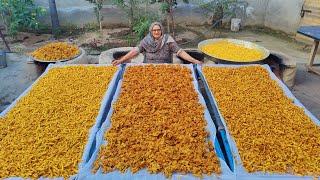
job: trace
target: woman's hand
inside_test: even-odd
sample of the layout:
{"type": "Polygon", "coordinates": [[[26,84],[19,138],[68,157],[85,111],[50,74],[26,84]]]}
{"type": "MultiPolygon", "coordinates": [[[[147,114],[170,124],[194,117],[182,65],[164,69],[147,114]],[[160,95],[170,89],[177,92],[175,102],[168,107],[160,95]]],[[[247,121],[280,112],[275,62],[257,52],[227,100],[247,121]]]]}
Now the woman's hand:
{"type": "Polygon", "coordinates": [[[115,66],[120,65],[118,64],[122,64],[122,61],[120,60],[114,60],[113,62],[112,60],[112,65],[115,66]]]}
{"type": "Polygon", "coordinates": [[[139,50],[138,52],[137,48],[134,48],[132,49],[125,55],[119,59],[112,61],[112,65],[116,66],[123,63],[127,62],[134,57],[139,54],[139,50]]]}

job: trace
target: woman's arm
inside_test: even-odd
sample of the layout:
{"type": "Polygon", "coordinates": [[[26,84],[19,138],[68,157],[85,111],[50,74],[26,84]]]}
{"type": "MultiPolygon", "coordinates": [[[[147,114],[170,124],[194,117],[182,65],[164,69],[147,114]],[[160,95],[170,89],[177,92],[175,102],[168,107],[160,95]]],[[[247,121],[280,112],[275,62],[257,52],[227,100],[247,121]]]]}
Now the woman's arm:
{"type": "Polygon", "coordinates": [[[171,41],[169,45],[171,52],[177,53],[178,56],[194,64],[202,64],[202,62],[196,59],[195,59],[188,54],[182,49],[181,49],[171,36],[169,36],[168,41],[170,40],[171,41]]]}
{"type": "Polygon", "coordinates": [[[135,48],[133,48],[133,49],[129,51],[126,55],[122,56],[120,59],[112,61],[112,65],[116,66],[117,65],[124,63],[124,62],[129,60],[133,58],[134,57],[139,54],[138,50],[135,48]]]}
{"type": "Polygon", "coordinates": [[[181,48],[181,50],[177,55],[186,60],[194,64],[202,64],[202,62],[192,57],[187,53],[183,50],[181,48]]]}

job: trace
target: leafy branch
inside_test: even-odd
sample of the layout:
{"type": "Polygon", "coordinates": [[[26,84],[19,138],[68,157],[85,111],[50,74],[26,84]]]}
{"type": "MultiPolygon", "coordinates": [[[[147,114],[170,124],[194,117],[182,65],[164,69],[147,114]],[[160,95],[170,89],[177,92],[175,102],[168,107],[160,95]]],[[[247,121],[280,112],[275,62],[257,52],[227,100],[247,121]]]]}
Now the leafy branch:
{"type": "Polygon", "coordinates": [[[10,36],[12,36],[16,35],[19,31],[26,30],[38,30],[40,26],[39,18],[47,12],[44,8],[39,7],[34,4],[33,0],[0,0],[0,12],[1,16],[10,36]]]}
{"type": "MultiPolygon", "coordinates": [[[[167,31],[172,33],[172,34],[175,39],[175,33],[174,28],[175,30],[175,24],[173,14],[173,10],[178,4],[177,0],[151,0],[151,3],[161,3],[160,5],[160,9],[162,13],[166,15],[167,19],[167,31]]],[[[184,3],[189,3],[189,0],[183,0],[184,3]]]]}
{"type": "Polygon", "coordinates": [[[101,12],[103,5],[104,0],[86,0],[90,2],[90,3],[94,3],[95,4],[94,11],[96,16],[97,22],[98,22],[100,31],[102,30],[102,23],[103,17],[101,12]]]}

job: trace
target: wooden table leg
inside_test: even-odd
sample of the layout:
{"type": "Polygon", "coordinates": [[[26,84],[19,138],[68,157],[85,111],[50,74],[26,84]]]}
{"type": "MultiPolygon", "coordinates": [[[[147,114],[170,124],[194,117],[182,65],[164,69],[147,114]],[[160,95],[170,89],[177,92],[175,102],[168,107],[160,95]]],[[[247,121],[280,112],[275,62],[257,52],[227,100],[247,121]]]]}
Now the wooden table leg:
{"type": "Polygon", "coordinates": [[[314,61],[317,51],[319,45],[319,41],[315,40],[314,39],[314,43],[312,48],[311,53],[309,60],[309,64],[307,65],[307,69],[309,73],[310,71],[316,74],[320,75],[320,72],[316,71],[312,66],[313,66],[314,61]]]}

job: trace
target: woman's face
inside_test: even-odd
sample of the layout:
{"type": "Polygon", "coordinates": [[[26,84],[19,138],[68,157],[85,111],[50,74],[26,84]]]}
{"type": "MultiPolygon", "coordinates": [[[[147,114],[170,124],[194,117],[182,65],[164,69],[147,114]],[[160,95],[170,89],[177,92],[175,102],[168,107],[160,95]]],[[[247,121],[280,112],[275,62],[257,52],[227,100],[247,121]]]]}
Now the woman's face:
{"type": "Polygon", "coordinates": [[[152,28],[152,34],[153,38],[157,40],[158,39],[161,37],[162,33],[161,27],[158,25],[154,25],[152,28]]]}

